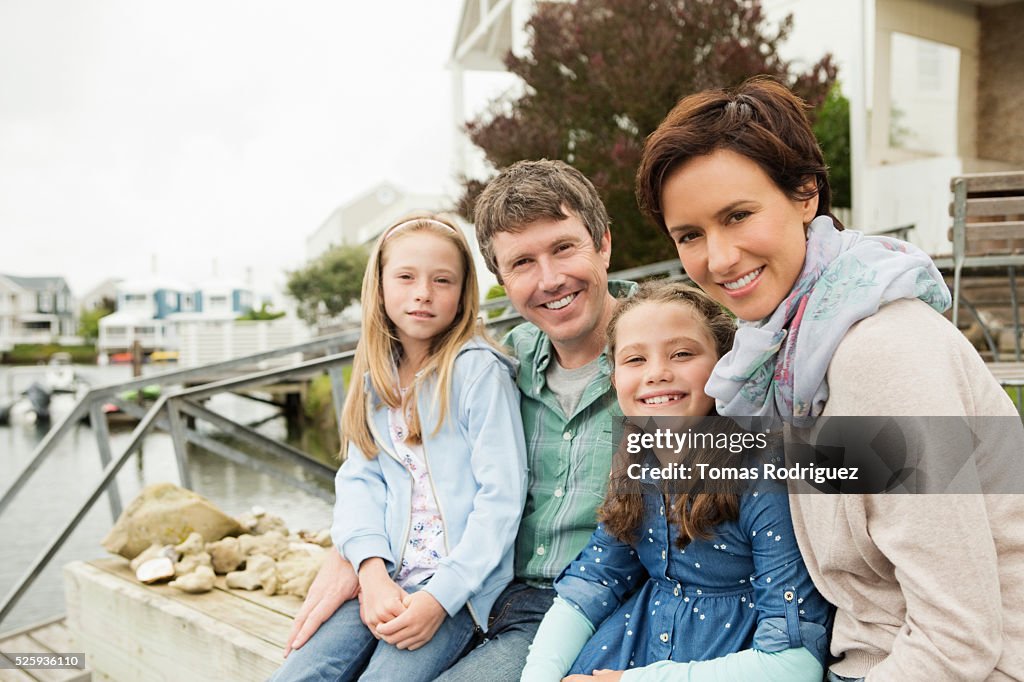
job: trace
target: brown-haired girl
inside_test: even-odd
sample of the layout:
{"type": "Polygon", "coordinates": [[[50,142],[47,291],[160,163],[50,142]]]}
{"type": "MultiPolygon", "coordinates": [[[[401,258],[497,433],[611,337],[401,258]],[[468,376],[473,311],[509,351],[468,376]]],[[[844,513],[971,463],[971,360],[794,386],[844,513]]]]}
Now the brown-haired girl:
{"type": "MultiPolygon", "coordinates": [[[[656,462],[667,453],[656,448],[634,454],[624,445],[616,461],[599,525],[587,546],[554,583],[559,595],[536,635],[522,680],[561,680],[567,671],[584,675],[604,671],[624,671],[623,679],[752,680],[820,682],[823,669],[829,608],[814,588],[801,559],[792,530],[786,496],[762,480],[741,486],[673,492],[641,472],[643,462],[656,462]]],[[[714,366],[733,341],[734,324],[727,314],[701,291],[678,283],[645,283],[634,297],[621,304],[609,326],[609,356],[614,359],[613,381],[620,407],[627,418],[625,444],[650,424],[667,424],[663,419],[713,416],[715,402],[703,390],[714,366]]],[[[718,451],[711,453],[691,451],[682,461],[742,465],[745,456],[718,451]]],[[[619,672],[601,672],[600,680],[614,680],[619,672]]]]}

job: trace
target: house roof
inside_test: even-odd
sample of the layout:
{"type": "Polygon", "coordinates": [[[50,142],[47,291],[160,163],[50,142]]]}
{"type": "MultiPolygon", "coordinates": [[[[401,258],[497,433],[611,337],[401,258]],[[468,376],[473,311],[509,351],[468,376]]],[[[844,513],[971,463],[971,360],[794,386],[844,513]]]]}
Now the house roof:
{"type": "Polygon", "coordinates": [[[67,283],[63,277],[57,276],[31,277],[25,277],[6,274],[0,274],[0,276],[4,277],[16,285],[26,289],[37,291],[45,291],[67,287],[67,283]]]}

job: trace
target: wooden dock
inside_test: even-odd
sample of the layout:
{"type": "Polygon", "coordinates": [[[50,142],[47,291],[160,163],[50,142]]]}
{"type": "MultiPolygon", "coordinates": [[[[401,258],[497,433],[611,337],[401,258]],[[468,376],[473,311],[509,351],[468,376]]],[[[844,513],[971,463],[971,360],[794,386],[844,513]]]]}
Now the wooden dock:
{"type": "Polygon", "coordinates": [[[221,576],[212,592],[192,596],[165,585],[145,586],[136,580],[126,561],[119,558],[69,563],[64,569],[68,629],[79,645],[77,651],[84,651],[93,682],[168,680],[252,682],[266,680],[281,664],[284,645],[294,616],[301,606],[301,599],[288,595],[267,596],[260,590],[250,592],[226,588],[221,576]]]}
{"type": "MultiPolygon", "coordinates": [[[[66,626],[64,616],[59,616],[48,621],[7,633],[0,637],[0,652],[10,653],[61,654],[80,652],[72,635],[66,626]]],[[[36,669],[26,670],[8,668],[0,670],[0,682],[88,682],[91,678],[89,670],[65,669],[36,669]]],[[[6,663],[14,664],[7,656],[0,654],[6,663]]]]}

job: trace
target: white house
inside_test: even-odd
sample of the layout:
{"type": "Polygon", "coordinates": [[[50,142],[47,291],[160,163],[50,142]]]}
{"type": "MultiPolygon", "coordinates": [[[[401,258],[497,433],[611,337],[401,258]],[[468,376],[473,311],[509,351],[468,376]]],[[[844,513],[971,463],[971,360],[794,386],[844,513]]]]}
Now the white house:
{"type": "Polygon", "coordinates": [[[388,182],[383,182],[338,207],[306,241],[306,254],[309,259],[313,259],[335,246],[346,244],[364,244],[373,240],[383,229],[403,216],[415,211],[437,211],[445,208],[452,202],[444,197],[437,195],[409,193],[388,182]]]}
{"type": "Polygon", "coordinates": [[[853,227],[873,231],[913,223],[909,239],[933,255],[950,254],[948,237],[951,177],[964,173],[1024,169],[1024,89],[1020,84],[1024,68],[1024,44],[1018,39],[1024,29],[1024,0],[851,0],[824,3],[811,0],[764,0],[771,19],[793,12],[795,29],[783,49],[788,57],[811,60],[830,50],[840,63],[840,80],[851,105],[851,125],[854,208],[853,227]]]}
{"type": "Polygon", "coordinates": [[[70,288],[64,278],[55,276],[39,277],[27,277],[0,274],[0,350],[8,349],[19,343],[47,343],[60,342],[62,338],[74,337],[77,331],[77,317],[70,288]]]}
{"type": "MultiPolygon", "coordinates": [[[[370,244],[390,225],[409,213],[426,211],[431,212],[443,211],[451,205],[451,200],[443,196],[407,193],[386,181],[337,208],[318,230],[306,239],[307,258],[313,259],[334,246],[344,244],[370,244]]],[[[468,240],[474,256],[482,293],[497,281],[489,272],[480,256],[472,226],[455,218],[468,240]]]]}
{"type": "MultiPolygon", "coordinates": [[[[950,253],[947,237],[950,178],[959,173],[1024,169],[1024,88],[1020,85],[1024,67],[1024,0],[763,0],[766,14],[771,21],[793,13],[795,28],[782,48],[785,57],[811,63],[830,51],[841,65],[840,80],[851,105],[853,226],[871,232],[908,224],[916,226],[908,237],[931,254],[950,253]]],[[[534,0],[465,0],[452,54],[455,112],[462,112],[462,83],[468,71],[504,69],[502,59],[511,49],[521,54],[526,46],[525,23],[533,12],[534,0]]],[[[474,175],[474,157],[464,136],[457,154],[458,171],[474,175]]]]}
{"type": "Polygon", "coordinates": [[[83,311],[87,311],[96,309],[102,306],[106,301],[117,301],[117,288],[123,279],[117,278],[107,278],[95,286],[79,299],[79,309],[83,311]]]}
{"type": "Polygon", "coordinates": [[[137,340],[146,351],[177,348],[181,329],[185,325],[213,325],[229,323],[252,308],[253,295],[251,289],[235,281],[213,279],[196,286],[188,285],[168,279],[154,277],[146,279],[123,281],[117,285],[117,311],[100,319],[98,349],[102,352],[115,352],[129,350],[137,340]]]}

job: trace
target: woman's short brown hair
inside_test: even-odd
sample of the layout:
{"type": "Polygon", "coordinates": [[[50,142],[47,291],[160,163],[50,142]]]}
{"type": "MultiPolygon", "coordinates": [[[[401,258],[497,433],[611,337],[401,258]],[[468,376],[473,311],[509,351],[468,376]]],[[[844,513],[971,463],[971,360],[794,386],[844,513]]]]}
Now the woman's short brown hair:
{"type": "Polygon", "coordinates": [[[831,193],[826,162],[806,114],[807,105],[783,85],[771,78],[762,76],[750,79],[732,89],[707,90],[682,98],[646,141],[636,179],[636,195],[639,206],[661,229],[667,232],[662,205],[662,190],[665,182],[673,172],[692,159],[710,154],[720,149],[730,150],[754,161],[789,198],[800,201],[818,196],[817,215],[830,215],[840,230],[842,226],[831,214],[831,193]]]}

